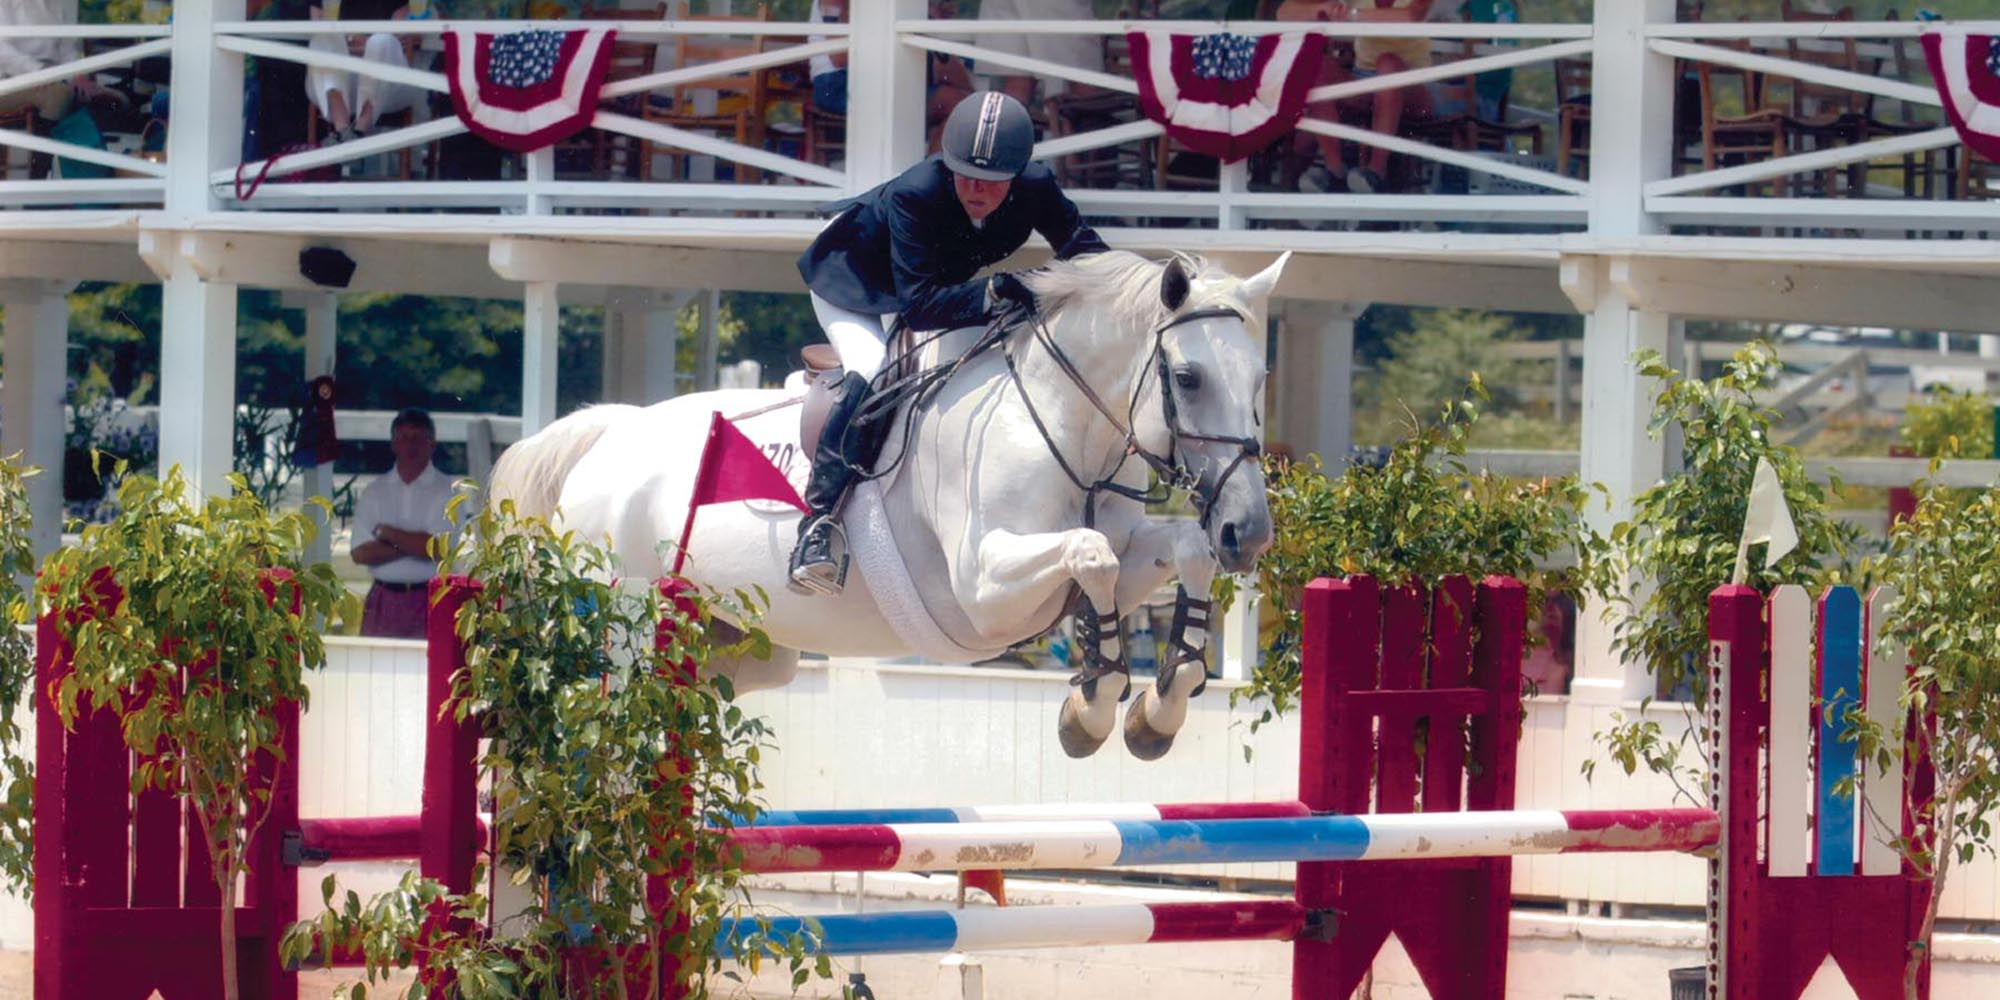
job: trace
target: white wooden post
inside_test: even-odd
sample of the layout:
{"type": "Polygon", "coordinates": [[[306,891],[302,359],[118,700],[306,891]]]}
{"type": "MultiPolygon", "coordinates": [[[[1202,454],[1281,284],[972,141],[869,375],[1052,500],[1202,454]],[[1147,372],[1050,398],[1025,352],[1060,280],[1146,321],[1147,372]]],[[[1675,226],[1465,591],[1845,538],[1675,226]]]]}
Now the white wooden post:
{"type": "Polygon", "coordinates": [[[203,282],[186,256],[175,253],[170,274],[163,286],[159,460],[162,474],[179,465],[198,497],[226,493],[233,459],[238,306],[236,285],[203,282]]]}
{"type": "Polygon", "coordinates": [[[656,292],[645,312],[645,336],[644,393],[647,402],[663,401],[679,394],[678,350],[679,318],[681,311],[693,297],[692,292],[672,290],[656,292]]]}
{"type": "MultiPolygon", "coordinates": [[[[305,292],[297,301],[304,314],[305,336],[305,378],[309,380],[334,374],[337,355],[338,301],[336,294],[331,292],[305,292]]],[[[325,462],[308,470],[304,473],[304,495],[308,498],[331,497],[333,490],[333,465],[325,462]]],[[[332,523],[322,523],[307,554],[312,562],[331,562],[332,523]]]]}
{"type": "MultiPolygon", "coordinates": [[[[1640,376],[1631,358],[1642,349],[1667,353],[1672,344],[1672,318],[1634,308],[1626,288],[1609,279],[1607,262],[1594,256],[1564,260],[1563,285],[1585,314],[1584,361],[1580,470],[1583,482],[1601,484],[1609,490],[1608,505],[1593,501],[1586,509],[1587,520],[1602,534],[1630,516],[1635,496],[1659,482],[1666,470],[1666,445],[1647,432],[1656,383],[1640,376]]],[[[1576,676],[1571,693],[1580,700],[1612,701],[1641,697],[1650,692],[1652,683],[1643,663],[1623,663],[1611,649],[1612,623],[1606,622],[1595,607],[1588,607],[1579,615],[1576,676]]]]}
{"type": "Polygon", "coordinates": [[[1594,0],[1592,89],[1590,231],[1599,241],[1654,232],[1660,227],[1645,213],[1643,187],[1671,173],[1674,151],[1674,67],[1672,58],[1650,51],[1645,34],[1647,24],[1670,23],[1675,19],[1675,0],[1594,0]]]}
{"type": "Polygon", "coordinates": [[[522,436],[532,435],[556,420],[559,415],[557,398],[560,330],[559,286],[553,282],[529,282],[524,287],[524,325],[522,401],[522,436]]]}
{"type": "Polygon", "coordinates": [[[899,43],[894,24],[899,19],[925,19],[927,12],[925,0],[874,0],[850,5],[851,39],[849,105],[868,112],[848,118],[847,161],[849,190],[863,191],[887,180],[921,159],[925,148],[925,52],[899,43]]]}
{"type": "MultiPolygon", "coordinates": [[[[1599,242],[1628,240],[1662,228],[1644,209],[1644,185],[1671,173],[1674,154],[1674,60],[1647,48],[1646,26],[1675,20],[1675,0],[1594,0],[1591,151],[1591,187],[1590,234],[1599,242]]],[[[1636,310],[1627,291],[1611,280],[1606,260],[1591,258],[1564,261],[1565,290],[1585,316],[1580,472],[1584,482],[1601,483],[1610,491],[1609,509],[1593,502],[1587,514],[1601,532],[1630,514],[1633,497],[1659,480],[1665,470],[1664,446],[1647,434],[1654,386],[1638,377],[1631,357],[1642,348],[1667,352],[1672,336],[1669,316],[1636,310]]],[[[1610,651],[1611,627],[1593,607],[1579,615],[1576,676],[1571,692],[1581,700],[1602,702],[1645,695],[1652,684],[1642,664],[1624,664],[1610,651]]]]}
{"type": "Polygon", "coordinates": [[[639,313],[645,292],[638,289],[620,288],[609,290],[604,306],[602,323],[603,337],[600,371],[600,400],[606,402],[637,403],[637,385],[642,374],[644,343],[638,336],[644,319],[639,313]]]}
{"type": "Polygon", "coordinates": [[[240,151],[244,60],[241,54],[225,51],[214,45],[214,26],[219,23],[244,20],[247,0],[208,0],[202,3],[183,3],[173,14],[171,42],[171,88],[174,108],[173,127],[167,133],[168,170],[165,195],[167,213],[179,217],[214,210],[218,205],[209,177],[214,169],[237,161],[240,151]]]}
{"type": "Polygon", "coordinates": [[[525,158],[528,192],[525,204],[525,213],[529,215],[545,215],[550,213],[550,200],[545,187],[555,180],[555,163],[553,147],[547,147],[527,154],[525,158]]]}
{"type": "Polygon", "coordinates": [[[717,366],[719,347],[720,290],[710,289],[703,293],[698,300],[699,307],[698,346],[696,361],[695,385],[696,391],[708,391],[717,388],[717,366]]]}
{"type": "Polygon", "coordinates": [[[1278,347],[1282,400],[1280,442],[1289,445],[1298,457],[1317,453],[1329,474],[1337,474],[1346,466],[1353,443],[1353,349],[1355,320],[1367,309],[1368,303],[1291,300],[1285,303],[1278,347]]]}
{"type": "Polygon", "coordinates": [[[1248,160],[1220,165],[1218,183],[1218,228],[1225,230],[1238,230],[1248,228],[1248,220],[1246,211],[1236,204],[1234,195],[1248,193],[1249,187],[1248,160]]]}
{"type": "MultiPolygon", "coordinates": [[[[161,374],[160,463],[163,472],[180,465],[199,496],[223,493],[232,467],[237,307],[235,285],[204,283],[183,255],[176,253],[164,285],[161,374]]],[[[169,229],[220,207],[208,178],[214,168],[233,161],[232,151],[240,142],[243,58],[213,45],[214,25],[246,18],[246,0],[211,0],[207,3],[183,4],[172,22],[172,89],[176,110],[174,127],[168,131],[169,172],[164,190],[169,229]]]]}
{"type": "Polygon", "coordinates": [[[23,462],[43,471],[26,482],[33,524],[30,536],[37,563],[59,545],[62,518],[67,332],[69,320],[68,283],[31,280],[0,281],[0,307],[4,307],[4,344],[0,344],[0,356],[5,362],[5,376],[0,391],[0,455],[20,455],[23,462]]]}

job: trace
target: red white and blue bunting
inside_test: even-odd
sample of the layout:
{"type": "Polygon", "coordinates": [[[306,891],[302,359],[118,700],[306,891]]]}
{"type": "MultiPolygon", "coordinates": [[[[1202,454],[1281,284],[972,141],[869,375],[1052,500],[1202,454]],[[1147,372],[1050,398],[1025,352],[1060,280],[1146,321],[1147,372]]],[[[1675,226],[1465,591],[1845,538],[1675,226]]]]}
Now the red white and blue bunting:
{"type": "Polygon", "coordinates": [[[1305,111],[1307,94],[1316,81],[1325,46],[1317,35],[1289,33],[1251,37],[1222,32],[1198,36],[1149,31],[1129,33],[1133,71],[1139,90],[1141,108],[1148,117],[1164,126],[1169,136],[1191,150],[1234,163],[1252,155],[1292,129],[1305,111]]]}
{"type": "Polygon", "coordinates": [[[1975,35],[1949,30],[1924,33],[1922,37],[1926,57],[1949,119],[1957,129],[1964,144],[1988,159],[2000,161],[2000,36],[1975,35]]]}
{"type": "Polygon", "coordinates": [[[459,30],[445,32],[445,69],[450,95],[457,115],[473,133],[502,148],[524,153],[548,147],[588,127],[595,114],[615,34],[609,27],[569,31],[533,30],[496,34],[459,30]]]}

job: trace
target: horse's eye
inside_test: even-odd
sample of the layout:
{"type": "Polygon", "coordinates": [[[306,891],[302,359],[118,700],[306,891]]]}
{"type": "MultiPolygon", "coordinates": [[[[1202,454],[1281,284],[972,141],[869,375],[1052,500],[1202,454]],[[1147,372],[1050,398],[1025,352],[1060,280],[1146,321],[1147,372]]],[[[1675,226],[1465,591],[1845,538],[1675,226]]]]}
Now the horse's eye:
{"type": "Polygon", "coordinates": [[[1173,376],[1176,387],[1182,391],[1191,392],[1199,389],[1201,382],[1200,374],[1196,370],[1183,368],[1174,372],[1173,376]]]}

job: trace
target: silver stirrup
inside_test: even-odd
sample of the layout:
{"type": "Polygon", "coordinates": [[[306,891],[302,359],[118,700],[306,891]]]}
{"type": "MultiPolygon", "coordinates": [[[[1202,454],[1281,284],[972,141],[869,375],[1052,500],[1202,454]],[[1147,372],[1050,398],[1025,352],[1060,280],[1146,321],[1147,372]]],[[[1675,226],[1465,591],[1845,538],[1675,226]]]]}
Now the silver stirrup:
{"type": "Polygon", "coordinates": [[[804,565],[790,572],[788,586],[793,592],[807,596],[835,596],[843,591],[849,567],[849,559],[843,528],[837,521],[830,526],[829,553],[838,553],[832,561],[804,565]]]}

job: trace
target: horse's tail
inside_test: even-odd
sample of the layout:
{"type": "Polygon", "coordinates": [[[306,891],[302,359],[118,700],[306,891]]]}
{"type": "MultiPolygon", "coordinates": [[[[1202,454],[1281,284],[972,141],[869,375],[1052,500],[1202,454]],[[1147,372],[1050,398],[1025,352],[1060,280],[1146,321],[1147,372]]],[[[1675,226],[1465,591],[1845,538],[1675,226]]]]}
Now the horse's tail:
{"type": "Polygon", "coordinates": [[[507,448],[495,464],[488,492],[489,504],[497,510],[502,502],[512,500],[519,516],[549,519],[554,513],[568,475],[613,421],[636,413],[641,408],[620,403],[588,407],[566,416],[526,439],[507,448]]]}

